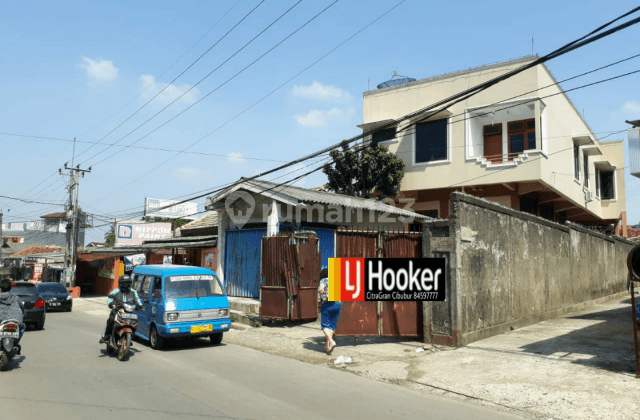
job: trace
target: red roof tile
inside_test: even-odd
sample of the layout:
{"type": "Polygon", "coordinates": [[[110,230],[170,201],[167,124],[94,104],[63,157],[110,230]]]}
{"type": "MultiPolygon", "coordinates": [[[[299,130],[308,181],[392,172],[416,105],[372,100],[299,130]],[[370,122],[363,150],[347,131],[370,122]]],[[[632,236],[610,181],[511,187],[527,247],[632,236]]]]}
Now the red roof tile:
{"type": "Polygon", "coordinates": [[[41,218],[63,218],[66,216],[65,212],[58,212],[54,213],[49,213],[45,215],[41,216],[41,218]]]}

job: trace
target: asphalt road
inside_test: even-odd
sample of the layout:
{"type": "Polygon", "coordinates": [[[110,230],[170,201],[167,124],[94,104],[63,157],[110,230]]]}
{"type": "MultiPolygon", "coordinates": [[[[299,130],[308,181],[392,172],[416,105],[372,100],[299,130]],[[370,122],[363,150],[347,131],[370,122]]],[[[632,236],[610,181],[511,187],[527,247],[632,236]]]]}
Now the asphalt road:
{"type": "Polygon", "coordinates": [[[398,419],[513,419],[517,417],[487,408],[429,395],[397,386],[383,383],[340,371],[271,355],[236,345],[211,346],[208,339],[194,340],[166,350],[155,351],[145,342],[133,342],[133,354],[128,362],[120,362],[114,357],[107,355],[98,340],[106,319],[74,309],[73,313],[48,313],[44,331],[27,331],[22,341],[23,355],[16,358],[10,371],[0,373],[0,412],[3,418],[28,419],[98,419],[116,417],[140,420],[217,418],[222,419],[398,419]]]}

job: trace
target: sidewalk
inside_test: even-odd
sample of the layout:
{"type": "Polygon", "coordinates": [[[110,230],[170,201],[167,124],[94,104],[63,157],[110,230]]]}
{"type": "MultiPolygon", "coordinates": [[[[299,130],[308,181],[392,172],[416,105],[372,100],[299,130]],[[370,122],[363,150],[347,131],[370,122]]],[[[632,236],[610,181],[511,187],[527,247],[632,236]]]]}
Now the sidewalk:
{"type": "Polygon", "coordinates": [[[330,357],[324,351],[324,338],[318,322],[280,325],[229,331],[225,336],[224,342],[251,347],[265,352],[312,363],[345,370],[374,379],[484,404],[532,418],[581,419],[635,419],[640,417],[640,379],[635,379],[635,363],[632,337],[630,299],[626,296],[587,309],[477,342],[459,349],[427,346],[425,351],[417,352],[423,343],[409,340],[373,338],[366,339],[336,338],[338,346],[330,357]],[[351,357],[353,363],[333,365],[340,355],[351,357]]]}

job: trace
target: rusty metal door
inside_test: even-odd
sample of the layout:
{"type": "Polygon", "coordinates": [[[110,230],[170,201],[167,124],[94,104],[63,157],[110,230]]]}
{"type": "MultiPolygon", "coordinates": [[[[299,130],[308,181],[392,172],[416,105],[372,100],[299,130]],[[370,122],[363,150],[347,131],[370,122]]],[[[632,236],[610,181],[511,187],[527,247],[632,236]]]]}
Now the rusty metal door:
{"type": "Polygon", "coordinates": [[[318,318],[318,302],[317,291],[320,278],[321,256],[317,234],[313,232],[284,233],[281,236],[262,238],[262,275],[260,316],[273,319],[304,320],[318,318]]]}
{"type": "MultiPolygon", "coordinates": [[[[340,337],[347,336],[359,337],[366,336],[379,336],[379,328],[378,302],[343,302],[341,311],[336,330],[335,335],[340,337]]],[[[375,258],[378,254],[378,232],[341,229],[336,231],[336,257],[341,258],[375,258]]]]}
{"type": "MultiPolygon", "coordinates": [[[[419,337],[423,335],[422,302],[343,302],[340,316],[335,335],[356,337],[369,336],[400,337],[419,337]]],[[[336,234],[337,242],[337,257],[378,258],[420,258],[422,254],[422,241],[420,233],[406,232],[388,232],[370,231],[338,230],[336,234]]]]}

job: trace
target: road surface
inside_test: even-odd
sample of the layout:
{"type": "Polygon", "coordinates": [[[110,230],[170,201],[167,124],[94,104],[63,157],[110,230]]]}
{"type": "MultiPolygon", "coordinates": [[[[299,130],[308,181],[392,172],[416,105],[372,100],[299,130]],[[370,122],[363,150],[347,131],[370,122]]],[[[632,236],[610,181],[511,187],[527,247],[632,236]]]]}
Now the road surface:
{"type": "Polygon", "coordinates": [[[71,313],[48,313],[44,331],[27,331],[23,339],[23,355],[16,358],[10,371],[0,373],[0,411],[4,418],[27,419],[76,419],[129,418],[138,420],[151,419],[368,419],[514,419],[518,417],[488,408],[429,395],[397,386],[383,383],[337,370],[271,355],[237,345],[223,344],[214,347],[205,339],[183,342],[179,346],[159,351],[152,350],[146,342],[133,342],[133,354],[128,362],[121,362],[106,353],[98,341],[106,320],[87,312],[75,310],[71,313]]]}

